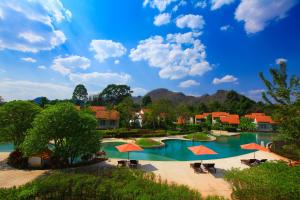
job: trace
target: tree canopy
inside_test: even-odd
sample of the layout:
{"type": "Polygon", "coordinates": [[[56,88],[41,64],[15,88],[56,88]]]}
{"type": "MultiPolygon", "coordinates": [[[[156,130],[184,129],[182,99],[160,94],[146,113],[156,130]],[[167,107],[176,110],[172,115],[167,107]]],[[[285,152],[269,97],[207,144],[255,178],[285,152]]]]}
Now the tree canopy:
{"type": "Polygon", "coordinates": [[[100,93],[100,97],[108,104],[116,105],[121,102],[121,101],[127,97],[131,97],[131,94],[132,92],[129,86],[125,85],[122,85],[110,84],[100,93]]]}
{"type": "Polygon", "coordinates": [[[60,103],[48,107],[41,112],[35,119],[32,124],[32,128],[29,129],[22,146],[22,149],[25,155],[29,155],[40,152],[46,149],[49,145],[54,147],[53,149],[54,155],[68,163],[70,157],[71,164],[76,157],[87,154],[97,152],[100,147],[100,137],[96,131],[95,131],[97,123],[95,117],[87,112],[81,112],[76,110],[73,104],[69,103],[60,103]]]}
{"type": "Polygon", "coordinates": [[[283,60],[279,64],[279,69],[275,68],[270,68],[270,73],[272,77],[272,81],[267,80],[261,71],[259,75],[265,85],[267,89],[267,91],[262,93],[262,97],[267,103],[272,104],[273,104],[273,102],[277,103],[281,105],[289,105],[293,103],[296,99],[300,98],[300,77],[293,75],[289,78],[286,71],[286,64],[283,60]]]}
{"type": "Polygon", "coordinates": [[[73,92],[72,100],[77,104],[85,103],[88,99],[88,94],[87,90],[84,85],[80,84],[76,86],[73,92]]]}
{"type": "Polygon", "coordinates": [[[150,96],[148,95],[147,95],[143,97],[142,100],[142,106],[145,107],[152,103],[152,100],[150,96]]]}
{"type": "Polygon", "coordinates": [[[19,148],[25,137],[27,129],[32,128],[31,124],[35,117],[41,110],[41,108],[37,105],[31,102],[25,101],[12,101],[7,103],[0,107],[0,134],[2,134],[11,141],[13,141],[14,145],[16,149],[19,148]]]}

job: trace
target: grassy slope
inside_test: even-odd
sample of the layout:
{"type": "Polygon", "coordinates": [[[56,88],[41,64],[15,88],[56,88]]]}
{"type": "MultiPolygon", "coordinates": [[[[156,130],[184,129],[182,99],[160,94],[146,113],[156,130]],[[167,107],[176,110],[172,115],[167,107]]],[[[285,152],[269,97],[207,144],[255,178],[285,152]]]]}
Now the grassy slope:
{"type": "Polygon", "coordinates": [[[161,145],[161,143],[152,139],[148,138],[140,138],[142,139],[138,139],[136,142],[136,144],[142,147],[150,147],[157,146],[161,145]]]}
{"type": "Polygon", "coordinates": [[[184,138],[194,140],[205,141],[210,140],[210,138],[206,133],[196,132],[198,133],[194,133],[186,135],[184,138]]]}

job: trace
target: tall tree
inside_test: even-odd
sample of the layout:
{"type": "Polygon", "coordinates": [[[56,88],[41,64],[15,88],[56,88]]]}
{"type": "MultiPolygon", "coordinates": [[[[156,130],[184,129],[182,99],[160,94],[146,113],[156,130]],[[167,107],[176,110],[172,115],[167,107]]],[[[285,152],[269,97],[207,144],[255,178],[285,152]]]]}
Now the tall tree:
{"type": "Polygon", "coordinates": [[[259,74],[260,78],[261,78],[265,85],[267,89],[267,91],[262,93],[262,97],[267,103],[272,104],[274,102],[278,104],[285,105],[291,105],[296,99],[300,97],[300,78],[294,75],[292,75],[289,80],[287,73],[286,72],[286,65],[285,61],[280,61],[279,65],[279,69],[274,68],[270,68],[270,73],[272,77],[272,81],[267,80],[261,71],[259,74]]]}
{"type": "Polygon", "coordinates": [[[4,103],[4,98],[3,100],[2,96],[0,96],[0,105],[4,103]]]}
{"type": "Polygon", "coordinates": [[[131,94],[132,92],[129,86],[125,85],[122,85],[110,84],[100,93],[100,97],[108,104],[116,105],[121,102],[121,101],[127,97],[131,97],[131,94]]]}
{"type": "Polygon", "coordinates": [[[7,103],[0,107],[0,134],[2,134],[6,136],[10,141],[13,141],[15,149],[18,149],[21,144],[24,140],[26,133],[27,129],[31,128],[32,126],[31,124],[35,117],[41,110],[41,108],[37,105],[31,102],[25,101],[12,101],[7,103]]]}
{"type": "Polygon", "coordinates": [[[88,98],[88,94],[87,90],[84,85],[80,84],[76,86],[73,92],[72,100],[75,101],[76,104],[81,104],[86,102],[88,98]]]}
{"type": "Polygon", "coordinates": [[[100,147],[100,135],[95,131],[97,122],[94,116],[85,111],[77,111],[72,103],[58,103],[58,104],[50,106],[45,109],[37,116],[33,122],[33,127],[28,132],[22,145],[22,149],[26,156],[34,153],[38,153],[46,149],[49,145],[53,145],[54,155],[68,163],[69,159],[72,163],[76,157],[87,154],[97,152],[100,147]]]}
{"type": "Polygon", "coordinates": [[[145,107],[152,103],[152,100],[150,96],[148,95],[147,95],[143,97],[142,100],[142,106],[145,107]]]}
{"type": "Polygon", "coordinates": [[[134,107],[133,109],[134,105],[133,100],[129,97],[126,98],[116,106],[116,108],[120,113],[120,126],[123,127],[127,127],[127,129],[130,125],[129,121],[132,119],[133,119],[134,107]]]}

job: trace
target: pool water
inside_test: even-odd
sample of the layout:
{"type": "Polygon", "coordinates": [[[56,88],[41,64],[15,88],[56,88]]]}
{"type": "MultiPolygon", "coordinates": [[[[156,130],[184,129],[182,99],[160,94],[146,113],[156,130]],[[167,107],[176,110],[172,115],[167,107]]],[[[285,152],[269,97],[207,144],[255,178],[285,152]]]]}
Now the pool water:
{"type": "MultiPolygon", "coordinates": [[[[171,161],[205,160],[223,158],[235,156],[250,153],[255,151],[241,149],[240,145],[254,142],[259,144],[263,143],[265,145],[271,141],[272,134],[268,133],[242,133],[240,136],[218,137],[216,141],[206,142],[186,141],[188,140],[172,139],[164,140],[165,146],[158,148],[152,148],[144,149],[144,151],[138,152],[130,152],[130,159],[143,160],[171,161]],[[195,155],[186,147],[194,146],[198,145],[204,145],[218,153],[219,154],[213,155],[195,155]]],[[[122,153],[118,151],[115,146],[125,143],[119,142],[108,142],[102,144],[102,149],[107,152],[109,158],[121,158],[128,159],[128,153],[122,153]]]]}

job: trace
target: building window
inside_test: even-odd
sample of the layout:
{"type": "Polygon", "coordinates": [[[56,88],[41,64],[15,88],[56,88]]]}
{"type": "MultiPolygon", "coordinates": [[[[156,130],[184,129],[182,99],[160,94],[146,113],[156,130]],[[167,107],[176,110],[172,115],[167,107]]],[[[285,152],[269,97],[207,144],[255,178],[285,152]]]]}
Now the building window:
{"type": "Polygon", "coordinates": [[[110,121],[110,126],[115,126],[115,121],[113,120],[110,121]]]}
{"type": "Polygon", "coordinates": [[[100,120],[100,126],[105,126],[105,120],[100,120]]]}

